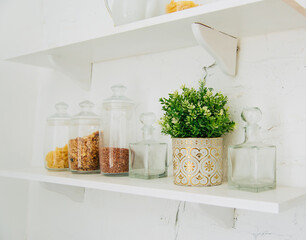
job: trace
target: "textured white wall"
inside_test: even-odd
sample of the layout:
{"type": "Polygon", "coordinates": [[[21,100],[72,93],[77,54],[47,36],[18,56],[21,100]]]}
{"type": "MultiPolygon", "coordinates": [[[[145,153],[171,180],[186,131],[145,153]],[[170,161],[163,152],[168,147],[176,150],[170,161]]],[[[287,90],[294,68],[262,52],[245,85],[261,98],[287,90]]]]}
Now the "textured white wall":
{"type": "MultiPolygon", "coordinates": [[[[17,0],[0,0],[0,79],[1,83],[0,92],[0,107],[1,111],[0,124],[0,167],[5,168],[24,167],[29,165],[32,155],[34,124],[34,117],[36,109],[37,93],[37,80],[42,76],[37,68],[18,65],[3,60],[6,56],[18,54],[25,51],[32,51],[42,47],[42,19],[40,1],[38,0],[21,1],[17,0]]],[[[0,240],[14,240],[25,239],[26,233],[26,229],[28,194],[28,183],[23,181],[0,178],[0,240]]]]}
{"type": "MultiPolygon", "coordinates": [[[[28,215],[27,240],[75,239],[108,239],[115,240],[124,238],[131,239],[192,239],[269,240],[306,239],[306,205],[302,206],[279,215],[266,214],[201,205],[108,192],[35,183],[31,183],[28,192],[28,215]]],[[[305,51],[306,29],[289,31],[241,39],[238,75],[234,78],[226,76],[216,67],[210,70],[207,85],[228,95],[233,118],[242,126],[240,111],[247,106],[259,106],[264,113],[262,123],[264,139],[278,146],[278,184],[306,187],[306,155],[304,151],[304,141],[306,110],[303,106],[305,99],[306,55],[305,51]]],[[[103,99],[110,96],[110,86],[117,83],[124,83],[128,88],[127,95],[138,103],[137,108],[138,113],[145,111],[154,111],[160,116],[161,110],[157,99],[178,88],[183,82],[190,86],[195,86],[204,73],[202,67],[211,63],[212,59],[199,46],[174,51],[129,58],[94,64],[92,91],[81,90],[72,80],[50,70],[41,70],[36,92],[32,89],[33,95],[37,94],[37,102],[30,107],[36,107],[35,121],[31,116],[29,123],[34,129],[34,140],[32,156],[26,154],[27,160],[31,159],[31,165],[42,166],[42,147],[45,118],[53,112],[53,104],[59,101],[66,101],[70,106],[70,112],[74,114],[78,111],[78,102],[88,98],[96,103],[98,112],[103,99]]],[[[42,46],[55,46],[95,36],[111,27],[111,22],[102,5],[102,1],[67,1],[42,1],[44,24],[42,46]],[[101,8],[101,16],[95,13],[101,8]]],[[[241,142],[243,137],[243,131],[239,128],[236,132],[226,137],[226,144],[241,142]]],[[[27,69],[38,74],[34,68],[18,67],[18,72],[27,69]]],[[[0,228],[0,236],[9,236],[8,231],[0,228]]],[[[16,157],[14,166],[20,166],[21,159],[16,157]]],[[[24,237],[6,237],[2,239],[24,239],[24,237]]],[[[157,135],[163,141],[169,141],[168,137],[157,135]]],[[[13,229],[14,225],[10,222],[3,225],[13,229]]],[[[10,72],[1,70],[7,77],[10,72]]],[[[36,84],[27,82],[32,88],[36,84]]],[[[11,89],[9,93],[14,94],[15,89],[11,89]]],[[[32,108],[25,113],[33,113],[32,108]]],[[[26,123],[19,121],[24,128],[26,123]]],[[[5,161],[1,155],[1,164],[5,161]]],[[[22,111],[22,106],[15,108],[22,111]]]]}

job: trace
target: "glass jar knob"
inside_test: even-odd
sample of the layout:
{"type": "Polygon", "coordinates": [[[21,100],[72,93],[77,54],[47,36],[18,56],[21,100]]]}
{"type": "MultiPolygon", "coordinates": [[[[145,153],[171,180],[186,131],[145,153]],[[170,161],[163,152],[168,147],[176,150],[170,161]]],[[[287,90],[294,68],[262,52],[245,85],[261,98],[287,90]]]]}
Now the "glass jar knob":
{"type": "Polygon", "coordinates": [[[81,102],[79,105],[81,109],[82,112],[91,112],[91,111],[94,106],[94,104],[90,101],[86,101],[88,100],[81,102]]]}
{"type": "Polygon", "coordinates": [[[59,113],[66,113],[69,106],[67,106],[69,105],[63,102],[58,102],[60,103],[55,104],[55,108],[58,114],[59,113]]]}
{"type": "Polygon", "coordinates": [[[247,108],[243,110],[241,116],[242,118],[248,125],[252,125],[256,124],[260,121],[262,117],[262,113],[260,109],[256,107],[252,107],[254,108],[247,108]]]}
{"type": "Polygon", "coordinates": [[[123,96],[127,88],[125,86],[118,84],[120,85],[115,85],[111,87],[111,89],[113,92],[113,96],[118,97],[123,96]]]}

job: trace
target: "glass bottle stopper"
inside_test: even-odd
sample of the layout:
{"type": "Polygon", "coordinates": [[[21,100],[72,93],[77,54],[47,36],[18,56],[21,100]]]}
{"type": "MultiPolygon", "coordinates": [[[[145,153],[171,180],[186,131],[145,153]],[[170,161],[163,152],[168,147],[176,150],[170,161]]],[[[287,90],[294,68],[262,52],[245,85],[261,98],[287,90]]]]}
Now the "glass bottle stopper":
{"type": "Polygon", "coordinates": [[[261,119],[262,115],[262,113],[260,109],[256,107],[252,107],[254,108],[247,108],[243,110],[241,116],[242,118],[247,124],[245,128],[245,142],[256,142],[260,141],[260,128],[258,124],[258,123],[261,119]]]}
{"type": "Polygon", "coordinates": [[[247,108],[243,110],[241,116],[244,121],[250,126],[256,124],[261,120],[262,114],[261,110],[259,108],[255,107],[251,108],[247,108]]]}
{"type": "Polygon", "coordinates": [[[144,140],[148,140],[153,138],[153,133],[154,129],[153,125],[156,121],[156,115],[152,112],[148,112],[146,113],[142,113],[140,116],[140,120],[143,125],[142,129],[143,131],[143,138],[144,140]]]}

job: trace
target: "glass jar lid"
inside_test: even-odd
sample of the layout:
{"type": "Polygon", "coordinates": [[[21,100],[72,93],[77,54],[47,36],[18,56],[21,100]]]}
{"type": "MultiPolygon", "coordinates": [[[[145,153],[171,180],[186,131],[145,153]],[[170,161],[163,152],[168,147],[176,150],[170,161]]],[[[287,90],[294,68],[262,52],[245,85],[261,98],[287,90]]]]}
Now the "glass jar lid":
{"type": "Polygon", "coordinates": [[[47,122],[58,121],[69,121],[71,118],[69,114],[67,112],[69,105],[64,102],[59,102],[54,105],[56,110],[56,112],[52,115],[47,118],[47,122]]]}
{"type": "Polygon", "coordinates": [[[113,93],[112,97],[108,98],[103,101],[103,107],[108,110],[113,109],[128,109],[133,108],[135,104],[132,100],[128,98],[124,95],[127,88],[124,86],[120,84],[110,87],[113,93]]]}
{"type": "Polygon", "coordinates": [[[98,120],[99,118],[99,116],[98,115],[94,113],[92,109],[93,109],[94,105],[91,101],[86,100],[86,101],[81,102],[79,105],[81,109],[81,111],[77,114],[73,116],[73,120],[98,120]]]}

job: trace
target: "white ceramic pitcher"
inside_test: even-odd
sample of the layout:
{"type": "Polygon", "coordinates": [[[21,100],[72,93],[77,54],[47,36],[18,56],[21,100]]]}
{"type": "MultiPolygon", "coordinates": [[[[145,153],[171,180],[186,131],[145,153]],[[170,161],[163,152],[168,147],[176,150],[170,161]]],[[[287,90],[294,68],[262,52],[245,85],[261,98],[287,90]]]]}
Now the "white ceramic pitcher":
{"type": "Polygon", "coordinates": [[[120,25],[144,19],[146,16],[146,14],[147,0],[104,0],[105,2],[106,7],[108,10],[113,20],[115,25],[120,25]]]}

